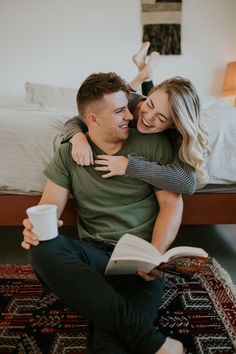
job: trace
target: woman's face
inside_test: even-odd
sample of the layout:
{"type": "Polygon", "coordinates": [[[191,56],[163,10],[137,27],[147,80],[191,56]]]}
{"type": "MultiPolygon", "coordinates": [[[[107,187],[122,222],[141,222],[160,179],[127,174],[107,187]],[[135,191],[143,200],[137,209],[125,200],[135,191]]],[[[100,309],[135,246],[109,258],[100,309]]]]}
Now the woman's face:
{"type": "Polygon", "coordinates": [[[173,125],[173,120],[171,116],[170,106],[167,93],[162,89],[158,89],[150,95],[142,104],[140,108],[138,117],[137,126],[138,131],[142,133],[154,133],[161,132],[169,128],[173,125]]]}

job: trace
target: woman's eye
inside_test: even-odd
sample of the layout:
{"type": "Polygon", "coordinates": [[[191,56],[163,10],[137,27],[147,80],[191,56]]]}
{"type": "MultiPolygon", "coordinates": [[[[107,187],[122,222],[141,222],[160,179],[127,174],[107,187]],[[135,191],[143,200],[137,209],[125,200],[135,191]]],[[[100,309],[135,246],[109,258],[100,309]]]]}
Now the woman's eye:
{"type": "Polygon", "coordinates": [[[162,116],[158,115],[158,117],[161,123],[165,123],[165,120],[160,117],[162,116]]]}

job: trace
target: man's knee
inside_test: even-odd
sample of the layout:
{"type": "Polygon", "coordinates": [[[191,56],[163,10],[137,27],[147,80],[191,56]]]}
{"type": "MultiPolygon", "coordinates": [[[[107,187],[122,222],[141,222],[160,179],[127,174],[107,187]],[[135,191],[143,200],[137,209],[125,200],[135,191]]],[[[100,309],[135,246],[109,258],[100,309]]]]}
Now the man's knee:
{"type": "Polygon", "coordinates": [[[60,257],[63,253],[66,253],[66,242],[64,237],[59,235],[57,238],[50,240],[46,241],[42,241],[36,246],[31,247],[28,254],[30,263],[37,272],[38,267],[47,267],[51,266],[55,263],[59,263],[60,257]]]}

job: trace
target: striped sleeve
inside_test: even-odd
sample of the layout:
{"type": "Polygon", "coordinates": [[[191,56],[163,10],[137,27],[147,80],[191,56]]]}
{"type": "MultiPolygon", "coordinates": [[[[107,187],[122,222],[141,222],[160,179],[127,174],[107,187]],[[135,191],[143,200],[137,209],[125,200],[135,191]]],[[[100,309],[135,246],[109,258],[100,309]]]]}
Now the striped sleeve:
{"type": "Polygon", "coordinates": [[[83,119],[83,118],[78,115],[70,119],[65,123],[64,127],[64,131],[62,143],[68,142],[70,138],[74,136],[76,133],[81,132],[85,133],[87,130],[87,126],[83,119]]]}
{"type": "Polygon", "coordinates": [[[131,113],[132,114],[133,114],[137,105],[140,101],[144,101],[146,98],[146,97],[137,93],[133,91],[131,91],[129,95],[128,104],[128,108],[131,113]]]}
{"type": "Polygon", "coordinates": [[[160,189],[167,190],[179,193],[192,194],[194,193],[197,187],[197,183],[196,176],[195,172],[193,168],[187,164],[183,162],[176,156],[173,162],[167,165],[161,165],[155,162],[149,162],[144,157],[128,155],[128,165],[125,174],[127,176],[139,179],[154,186],[155,187],[160,189]]]}

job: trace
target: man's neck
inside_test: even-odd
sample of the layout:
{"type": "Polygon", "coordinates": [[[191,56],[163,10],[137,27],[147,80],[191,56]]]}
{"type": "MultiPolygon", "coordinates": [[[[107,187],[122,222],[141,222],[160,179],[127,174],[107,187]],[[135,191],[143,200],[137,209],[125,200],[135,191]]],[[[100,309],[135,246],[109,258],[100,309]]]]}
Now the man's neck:
{"type": "Polygon", "coordinates": [[[118,143],[111,142],[101,141],[102,139],[97,138],[97,137],[90,133],[89,132],[89,136],[92,141],[99,149],[103,151],[108,155],[113,155],[120,151],[123,146],[123,143],[125,142],[116,142],[118,143]]]}

